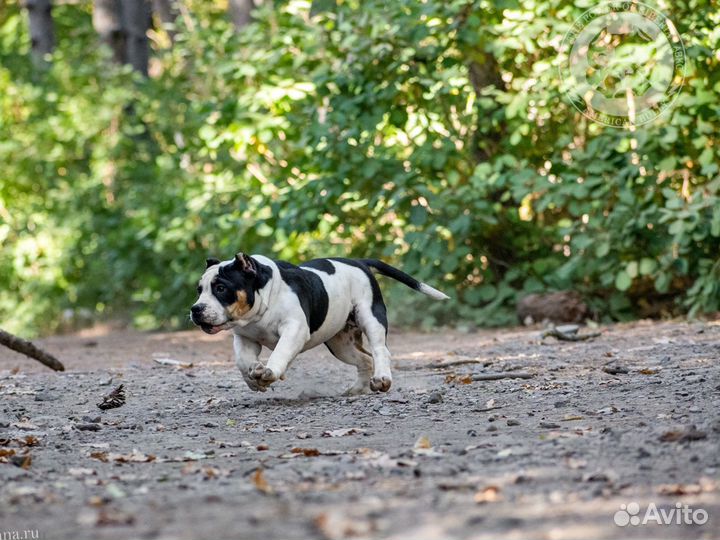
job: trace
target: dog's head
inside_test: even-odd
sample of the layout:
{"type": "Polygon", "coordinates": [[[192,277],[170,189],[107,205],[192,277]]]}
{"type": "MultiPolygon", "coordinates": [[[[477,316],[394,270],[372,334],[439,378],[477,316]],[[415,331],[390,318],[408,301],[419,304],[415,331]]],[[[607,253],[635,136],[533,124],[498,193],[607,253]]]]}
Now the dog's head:
{"type": "Polygon", "coordinates": [[[271,274],[270,269],[249,256],[239,252],[232,261],[220,261],[216,259],[206,259],[207,266],[198,284],[198,298],[191,308],[191,320],[204,331],[210,335],[229,328],[251,311],[255,303],[257,290],[263,287],[271,274]]]}

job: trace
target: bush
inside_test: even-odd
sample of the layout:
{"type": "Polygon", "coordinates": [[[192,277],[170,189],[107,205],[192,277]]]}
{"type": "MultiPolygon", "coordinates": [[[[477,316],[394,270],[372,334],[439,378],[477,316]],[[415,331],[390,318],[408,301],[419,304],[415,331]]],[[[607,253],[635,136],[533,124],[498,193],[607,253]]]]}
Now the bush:
{"type": "Polygon", "coordinates": [[[583,9],[560,0],[476,2],[464,0],[394,3],[375,0],[340,2],[335,9],[309,17],[309,2],[264,3],[253,24],[236,34],[214,2],[193,2],[188,16],[178,19],[178,38],[171,48],[156,39],[149,80],[110,64],[108,51],[97,50],[87,7],[62,4],[54,9],[59,43],[48,71],[32,70],[25,22],[16,3],[0,13],[0,302],[4,327],[27,334],[57,328],[64,310],[88,309],[108,317],[129,314],[144,328],[182,326],[206,255],[229,258],[236,250],[270,253],[292,260],[331,255],[381,257],[454,294],[457,301],[434,305],[393,285],[395,317],[406,324],[512,324],[517,296],[545,290],[577,289],[604,318],[717,311],[720,303],[720,221],[718,162],[720,13],[704,1],[676,1],[668,14],[683,36],[688,57],[685,87],[671,112],[631,133],[586,121],[561,94],[559,41],[583,9]]]}

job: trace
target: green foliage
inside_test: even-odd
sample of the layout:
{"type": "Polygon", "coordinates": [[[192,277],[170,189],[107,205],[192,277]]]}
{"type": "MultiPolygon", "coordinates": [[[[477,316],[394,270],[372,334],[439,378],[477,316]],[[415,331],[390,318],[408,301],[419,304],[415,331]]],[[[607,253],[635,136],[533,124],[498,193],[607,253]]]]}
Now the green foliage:
{"type": "Polygon", "coordinates": [[[667,13],[684,38],[688,59],[685,87],[671,112],[631,133],[586,121],[561,94],[559,41],[583,9],[578,1],[542,0],[390,2],[353,0],[311,17],[309,1],[265,2],[254,23],[236,34],[215,2],[194,2],[177,23],[177,40],[171,48],[161,36],[154,41],[150,80],[110,63],[108,51],[97,48],[88,6],[60,3],[54,11],[59,46],[45,72],[31,66],[26,22],[16,3],[0,9],[0,310],[3,326],[27,334],[57,327],[63,309],[86,309],[108,316],[130,313],[142,327],[182,326],[205,256],[229,257],[239,249],[296,260],[323,255],[377,256],[402,265],[405,270],[454,294],[456,302],[434,304],[397,286],[388,287],[400,321],[424,326],[447,323],[493,325],[513,323],[517,296],[545,290],[576,288],[607,318],[621,318],[676,309],[699,313],[720,310],[720,211],[719,170],[720,14],[708,1],[675,1],[667,13]]]}

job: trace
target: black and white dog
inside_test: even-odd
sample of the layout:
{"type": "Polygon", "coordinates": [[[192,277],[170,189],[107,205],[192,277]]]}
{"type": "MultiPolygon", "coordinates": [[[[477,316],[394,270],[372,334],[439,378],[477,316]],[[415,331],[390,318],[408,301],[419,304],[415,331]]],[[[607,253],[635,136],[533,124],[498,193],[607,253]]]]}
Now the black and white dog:
{"type": "Polygon", "coordinates": [[[435,299],[448,299],[446,295],[382,261],[372,259],[356,260],[337,258],[311,260],[299,266],[257,255],[238,253],[234,259],[222,262],[216,259],[209,259],[197,289],[199,297],[191,309],[191,320],[210,335],[228,329],[233,329],[235,360],[248,386],[254,391],[265,391],[270,384],[283,377],[291,361],[301,352],[324,343],[333,355],[343,362],[356,366],[358,379],[348,393],[362,393],[370,390],[386,392],[391,387],[390,353],[386,345],[387,323],[386,308],[377,282],[371,270],[375,270],[435,299]],[[273,350],[266,365],[261,364],[259,356],[262,345],[273,350]],[[367,337],[370,353],[363,348],[362,333],[367,337]]]}

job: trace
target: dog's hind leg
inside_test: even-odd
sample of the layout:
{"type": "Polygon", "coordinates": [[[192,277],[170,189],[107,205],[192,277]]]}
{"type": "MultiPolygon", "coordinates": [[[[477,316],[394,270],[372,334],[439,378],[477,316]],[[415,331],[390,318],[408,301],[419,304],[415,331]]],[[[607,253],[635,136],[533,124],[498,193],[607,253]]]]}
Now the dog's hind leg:
{"type": "Polygon", "coordinates": [[[373,360],[369,353],[362,347],[362,334],[360,329],[349,321],[348,325],[344,329],[329,340],[325,344],[333,355],[343,362],[357,367],[357,378],[353,386],[347,390],[346,395],[353,395],[370,392],[370,381],[373,371],[373,360]]]}
{"type": "Polygon", "coordinates": [[[391,364],[391,355],[386,343],[387,326],[386,308],[379,294],[372,303],[361,304],[357,306],[357,319],[360,327],[367,338],[373,361],[373,375],[370,381],[370,390],[386,392],[390,389],[392,383],[391,364]]]}

